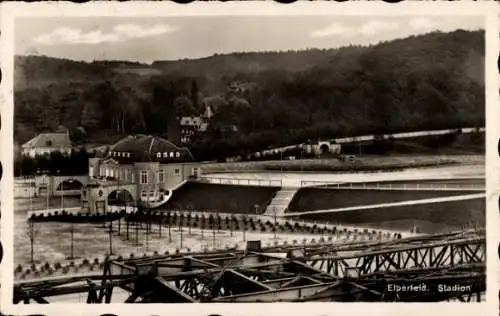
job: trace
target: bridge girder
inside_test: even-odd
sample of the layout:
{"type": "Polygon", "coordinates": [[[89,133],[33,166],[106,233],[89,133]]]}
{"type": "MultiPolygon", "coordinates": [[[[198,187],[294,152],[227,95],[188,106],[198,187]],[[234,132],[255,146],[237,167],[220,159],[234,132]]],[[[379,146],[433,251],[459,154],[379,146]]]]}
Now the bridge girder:
{"type": "Polygon", "coordinates": [[[114,287],[131,293],[125,302],[183,303],[196,302],[262,302],[345,301],[437,301],[454,299],[464,301],[480,298],[485,289],[485,236],[478,233],[466,232],[462,233],[401,239],[384,243],[369,242],[323,245],[268,247],[259,251],[224,251],[208,253],[198,253],[130,259],[126,260],[110,259],[106,261],[102,275],[81,276],[16,283],[14,294],[14,303],[33,301],[46,304],[48,297],[73,293],[88,293],[87,303],[110,303],[114,287]],[[426,285],[426,291],[393,291],[389,289],[390,284],[411,286],[426,285]],[[439,286],[460,284],[462,290],[444,291],[439,286]],[[298,256],[293,254],[299,250],[303,253],[298,256]]]}

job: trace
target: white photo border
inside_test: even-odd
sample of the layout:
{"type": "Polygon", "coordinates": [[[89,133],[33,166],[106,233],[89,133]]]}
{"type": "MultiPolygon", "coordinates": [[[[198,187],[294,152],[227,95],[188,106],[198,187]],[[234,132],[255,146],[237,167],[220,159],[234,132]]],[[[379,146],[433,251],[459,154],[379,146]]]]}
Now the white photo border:
{"type": "Polygon", "coordinates": [[[45,3],[15,3],[5,2],[0,5],[0,21],[1,25],[0,46],[1,53],[0,64],[3,76],[0,86],[1,116],[0,143],[0,159],[3,169],[3,176],[1,180],[1,237],[4,253],[1,269],[0,310],[4,314],[24,315],[31,314],[58,315],[76,314],[81,315],[99,315],[107,313],[119,315],[222,315],[226,316],[253,315],[332,315],[336,314],[371,315],[429,315],[438,314],[469,315],[473,314],[498,315],[500,271],[498,248],[500,232],[499,206],[500,176],[498,145],[500,133],[499,71],[497,65],[499,53],[499,5],[493,2],[402,2],[395,4],[380,2],[327,2],[317,1],[313,2],[299,1],[289,5],[266,1],[220,2],[193,2],[185,5],[172,2],[154,2],[133,1],[124,3],[114,2],[91,2],[83,4],[49,2],[45,3]],[[274,16],[283,15],[317,15],[398,16],[403,14],[413,16],[463,16],[480,15],[485,17],[486,55],[485,59],[486,91],[486,144],[487,204],[487,288],[486,301],[479,303],[274,303],[243,303],[180,304],[22,304],[16,305],[12,304],[13,290],[13,189],[14,185],[13,170],[13,106],[14,30],[16,17],[62,17],[109,16],[124,17],[216,15],[274,16]]]}

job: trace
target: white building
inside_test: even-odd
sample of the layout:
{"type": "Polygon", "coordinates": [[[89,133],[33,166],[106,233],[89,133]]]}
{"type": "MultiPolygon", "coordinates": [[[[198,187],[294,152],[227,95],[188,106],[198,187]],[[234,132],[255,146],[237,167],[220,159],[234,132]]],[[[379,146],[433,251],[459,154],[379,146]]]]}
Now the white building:
{"type": "Polygon", "coordinates": [[[59,152],[66,155],[70,155],[72,148],[72,144],[68,133],[43,133],[38,135],[22,145],[22,154],[26,156],[35,157],[39,155],[49,155],[53,152],[59,152]]]}

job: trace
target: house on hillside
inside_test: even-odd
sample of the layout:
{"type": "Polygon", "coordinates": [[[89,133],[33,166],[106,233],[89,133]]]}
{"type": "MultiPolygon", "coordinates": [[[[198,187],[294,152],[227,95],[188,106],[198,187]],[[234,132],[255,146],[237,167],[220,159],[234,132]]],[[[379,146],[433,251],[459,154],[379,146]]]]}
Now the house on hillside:
{"type": "Polygon", "coordinates": [[[68,133],[43,133],[38,135],[22,145],[22,154],[26,156],[35,157],[39,155],[49,155],[53,152],[59,152],[65,155],[70,155],[72,148],[72,144],[68,133]]]}
{"type": "Polygon", "coordinates": [[[180,117],[180,143],[184,145],[189,144],[191,141],[193,136],[199,132],[204,132],[207,130],[209,122],[213,115],[213,113],[210,106],[206,106],[203,114],[199,116],[184,116],[180,117]]]}

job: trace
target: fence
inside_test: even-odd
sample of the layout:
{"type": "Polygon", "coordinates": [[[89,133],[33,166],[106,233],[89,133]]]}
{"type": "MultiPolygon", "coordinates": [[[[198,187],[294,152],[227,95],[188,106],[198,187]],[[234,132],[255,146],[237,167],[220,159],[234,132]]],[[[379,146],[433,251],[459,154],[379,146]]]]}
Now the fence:
{"type": "Polygon", "coordinates": [[[485,191],[485,186],[477,184],[459,183],[339,183],[324,181],[301,181],[301,187],[314,187],[312,186],[321,187],[329,186],[328,188],[336,189],[381,190],[412,190],[421,191],[425,190],[446,191],[485,191]]]}
{"type": "Polygon", "coordinates": [[[282,180],[262,179],[258,179],[236,178],[229,178],[211,177],[205,176],[197,180],[200,182],[206,182],[214,184],[225,184],[234,185],[261,186],[278,187],[282,187],[282,180]]]}
{"type": "Polygon", "coordinates": [[[35,179],[32,177],[25,177],[21,178],[16,178],[15,177],[14,182],[16,185],[29,184],[33,184],[35,183],[35,179]]]}

